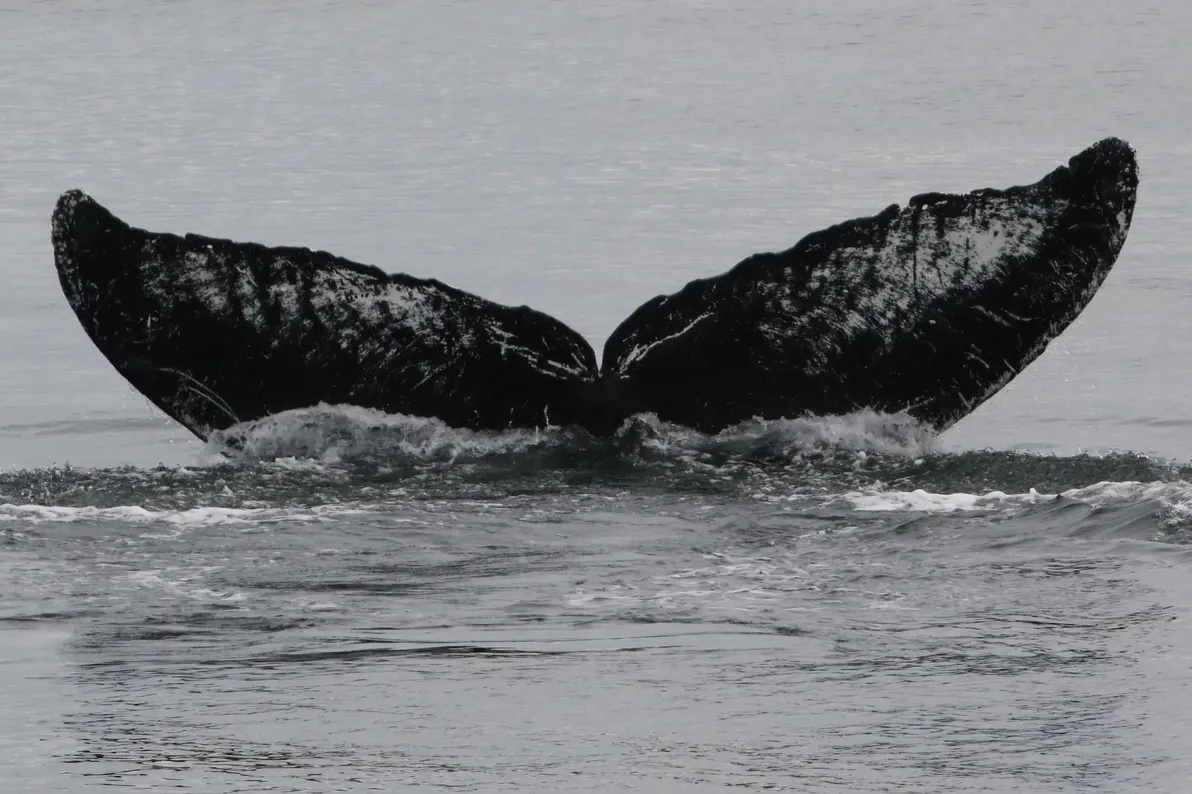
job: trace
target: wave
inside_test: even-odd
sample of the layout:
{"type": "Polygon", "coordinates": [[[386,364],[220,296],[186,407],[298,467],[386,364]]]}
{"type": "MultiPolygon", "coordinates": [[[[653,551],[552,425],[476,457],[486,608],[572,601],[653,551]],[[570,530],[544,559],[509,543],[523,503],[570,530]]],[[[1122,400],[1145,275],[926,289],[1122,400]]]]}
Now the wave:
{"type": "Polygon", "coordinates": [[[151,509],[138,505],[117,505],[108,507],[23,504],[0,503],[0,518],[37,524],[49,522],[70,523],[85,521],[110,521],[125,524],[165,524],[183,527],[192,527],[235,524],[259,526],[268,524],[317,521],[325,517],[342,517],[361,514],[383,509],[381,505],[320,505],[297,509],[258,507],[194,507],[182,509],[151,509]]]}
{"type": "MultiPolygon", "coordinates": [[[[1133,539],[1184,545],[1192,544],[1192,481],[1166,482],[1103,482],[1050,494],[1033,489],[1020,493],[993,491],[978,493],[891,489],[879,483],[859,490],[817,495],[794,493],[742,499],[729,506],[734,525],[754,514],[760,525],[782,533],[778,524],[798,534],[796,518],[821,514],[834,520],[845,516],[850,528],[870,527],[902,532],[907,520],[982,516],[1005,527],[1016,527],[1031,536],[1046,537],[1068,536],[1133,539]]],[[[515,522],[524,511],[516,500],[489,503],[463,499],[449,506],[445,517],[440,504],[425,505],[419,499],[402,496],[373,502],[362,501],[301,506],[210,506],[170,507],[70,505],[0,504],[0,545],[20,545],[29,539],[25,533],[45,524],[75,524],[124,528],[143,538],[172,538],[189,531],[229,526],[239,533],[311,525],[317,528],[379,526],[389,530],[440,530],[456,521],[462,512],[495,513],[515,522]]],[[[558,509],[567,515],[585,510],[582,500],[569,493],[558,509]]],[[[999,535],[985,523],[965,532],[999,535]]],[[[697,521],[705,505],[686,504],[697,521]]],[[[599,495],[591,501],[603,512],[610,508],[599,495]]]]}
{"type": "Polygon", "coordinates": [[[1027,493],[1010,494],[1000,491],[993,491],[982,494],[962,493],[934,493],[919,489],[910,492],[878,488],[841,494],[839,498],[857,511],[909,511],[927,513],[947,513],[995,510],[1007,505],[1029,506],[1064,499],[1080,502],[1096,508],[1119,503],[1129,503],[1152,499],[1161,500],[1192,517],[1192,484],[1182,481],[1172,482],[1101,482],[1082,488],[1073,488],[1060,493],[1043,494],[1032,488],[1027,493]]]}
{"type": "Polygon", "coordinates": [[[67,467],[0,472],[0,523],[99,522],[193,526],[358,519],[362,513],[395,514],[446,501],[466,509],[469,500],[507,504],[553,496],[605,505],[629,495],[720,505],[767,503],[868,513],[891,512],[935,514],[1017,510],[1062,500],[1091,504],[1155,504],[1173,526],[1192,525],[1192,467],[1130,453],[1066,456],[990,450],[956,452],[943,448],[933,431],[907,416],[862,411],[842,416],[747,422],[711,436],[646,415],[633,417],[609,440],[575,430],[484,432],[452,429],[438,420],[388,414],[354,407],[322,405],[236,426],[212,437],[194,467],[83,469],[67,467]]]}

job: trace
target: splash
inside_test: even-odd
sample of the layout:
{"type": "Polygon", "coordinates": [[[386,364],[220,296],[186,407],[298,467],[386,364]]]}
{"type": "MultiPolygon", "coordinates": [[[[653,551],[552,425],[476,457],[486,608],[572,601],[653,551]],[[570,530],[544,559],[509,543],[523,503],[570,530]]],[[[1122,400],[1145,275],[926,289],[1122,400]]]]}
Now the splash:
{"type": "MultiPolygon", "coordinates": [[[[808,455],[833,451],[891,456],[903,458],[919,458],[931,453],[936,445],[936,430],[904,413],[884,414],[867,409],[843,415],[774,420],[751,419],[710,437],[677,425],[663,425],[670,448],[676,450],[718,451],[746,456],[762,456],[774,459],[794,460],[808,455]]],[[[667,445],[664,440],[657,448],[666,449],[667,445]]]]}
{"type": "Polygon", "coordinates": [[[424,462],[463,462],[553,451],[568,451],[576,454],[611,452],[630,458],[661,457],[692,460],[743,456],[785,461],[830,450],[915,458],[928,454],[934,449],[935,430],[905,414],[880,414],[867,409],[846,415],[778,420],[750,420],[712,435],[660,420],[652,413],[628,418],[612,439],[599,439],[580,429],[549,428],[482,431],[453,428],[438,419],[392,414],[354,406],[321,404],[316,407],[283,412],[213,433],[203,450],[201,459],[208,464],[307,459],[334,464],[355,458],[386,458],[424,462]]]}
{"type": "Polygon", "coordinates": [[[386,457],[431,462],[448,462],[524,452],[565,443],[580,434],[559,429],[539,430],[479,431],[453,428],[438,419],[395,414],[347,405],[329,405],[321,403],[317,407],[285,411],[257,420],[238,424],[212,434],[200,455],[204,463],[243,463],[287,459],[337,463],[347,459],[365,457],[386,457]]]}
{"type": "Polygon", "coordinates": [[[611,438],[595,438],[584,431],[556,428],[499,432],[453,429],[440,420],[388,414],[352,406],[320,405],[238,425],[213,436],[194,467],[23,470],[0,473],[0,523],[81,522],[163,523],[178,526],[299,520],[316,509],[420,510],[419,505],[460,504],[460,500],[528,504],[561,496],[571,511],[655,498],[713,507],[757,504],[766,509],[868,513],[975,513],[1042,506],[1060,497],[1092,505],[1146,502],[1160,505],[1168,522],[1180,532],[1192,525],[1192,466],[1171,465],[1135,454],[1057,456],[991,451],[950,452],[939,448],[933,430],[908,416],[861,411],[847,415],[771,421],[752,420],[710,435],[644,414],[629,418],[611,438]]]}

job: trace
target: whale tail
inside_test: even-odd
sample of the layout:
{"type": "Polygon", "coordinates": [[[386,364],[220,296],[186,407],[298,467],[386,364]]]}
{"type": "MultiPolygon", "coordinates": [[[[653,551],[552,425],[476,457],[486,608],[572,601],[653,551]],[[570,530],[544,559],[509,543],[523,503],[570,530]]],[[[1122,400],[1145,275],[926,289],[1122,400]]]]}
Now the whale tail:
{"type": "Polygon", "coordinates": [[[1127,237],[1140,178],[1132,147],[1111,137],[1088,148],[1034,184],[955,195],[932,193],[808,235],[784,252],[754,254],[723,275],[693,281],[674,294],[653,298],[634,312],[609,336],[599,371],[589,343],[562,322],[527,307],[503,306],[431,279],[394,274],[307,248],[273,247],[190,234],[182,236],[133,228],[79,190],[67,191],[58,202],[51,221],[55,258],[63,293],[94,344],[136,389],[198,436],[288,409],[335,402],[441,419],[452,426],[480,429],[577,425],[606,436],[639,411],[711,433],[747,419],[842,413],[862,408],[910,414],[942,430],[969,413],[1027,367],[1085,308],[1111,269],[1127,237]]]}
{"type": "Polygon", "coordinates": [[[710,432],[749,418],[841,413],[865,407],[884,412],[902,411],[943,430],[983,403],[1035,359],[1084,309],[1108,274],[1124,244],[1133,213],[1139,179],[1135,153],[1126,142],[1110,138],[1093,145],[1034,184],[1001,190],[983,189],[961,195],[923,194],[874,216],[847,221],[807,236],[785,252],[755,254],[721,276],[693,281],[675,294],[656,297],[635,311],[610,335],[603,352],[604,373],[631,381],[658,417],[710,432]]]}

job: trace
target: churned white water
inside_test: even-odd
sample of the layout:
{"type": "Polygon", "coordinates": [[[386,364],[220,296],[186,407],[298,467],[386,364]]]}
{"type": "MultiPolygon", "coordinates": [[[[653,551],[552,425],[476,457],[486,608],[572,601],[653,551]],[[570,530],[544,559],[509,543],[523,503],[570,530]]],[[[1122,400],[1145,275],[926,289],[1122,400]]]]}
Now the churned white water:
{"type": "Polygon", "coordinates": [[[657,2],[147,3],[0,3],[0,267],[0,714],[0,780],[4,791],[463,791],[1186,792],[1190,778],[1192,425],[1184,414],[1192,379],[1192,288],[1183,273],[1191,243],[1191,6],[1176,2],[657,2]],[[91,344],[60,293],[48,226],[57,195],[77,186],[137,227],[315,248],[550,313],[600,348],[613,328],[642,302],[830,225],[924,193],[1030,183],[1110,134],[1136,146],[1142,175],[1134,221],[1118,264],[1083,315],[1011,385],[938,439],[905,418],[868,415],[749,423],[714,438],[643,418],[610,442],[566,431],[471,434],[428,420],[325,405],[236,428],[237,451],[196,441],[131,389],[91,344]]]}

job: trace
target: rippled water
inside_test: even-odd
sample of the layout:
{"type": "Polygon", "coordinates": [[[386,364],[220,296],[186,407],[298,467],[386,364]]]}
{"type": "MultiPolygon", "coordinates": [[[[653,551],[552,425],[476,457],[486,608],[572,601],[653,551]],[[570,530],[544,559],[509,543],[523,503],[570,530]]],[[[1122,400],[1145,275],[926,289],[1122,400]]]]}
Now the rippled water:
{"type": "Polygon", "coordinates": [[[0,356],[0,775],[6,791],[400,791],[417,788],[481,791],[1184,791],[1188,788],[1192,436],[1187,418],[1189,194],[1189,7],[1175,3],[725,3],[237,3],[0,3],[0,124],[8,164],[0,184],[3,337],[0,356]],[[430,421],[330,406],[269,418],[203,446],[136,396],[89,343],[58,290],[49,243],[49,214],[60,191],[81,186],[134,225],[320,248],[553,313],[595,345],[646,298],[726,269],[752,251],[785,249],[807,232],[924,192],[1030,182],[1103,135],[1123,136],[1138,148],[1143,177],[1133,228],[1117,267],[1083,316],[1008,388],[938,440],[906,418],[863,415],[747,424],[713,438],[641,418],[607,442],[570,432],[485,434],[454,431],[430,421]]]}
{"type": "Polygon", "coordinates": [[[864,415],[845,420],[776,423],[714,438],[648,422],[609,442],[515,434],[458,434],[433,424],[354,411],[305,414],[309,432],[271,427],[250,438],[258,457],[184,468],[14,471],[0,478],[4,698],[23,728],[2,734],[6,776],[33,791],[111,786],[197,790],[365,791],[421,786],[470,790],[718,790],[735,787],[820,791],[1089,790],[1148,786],[1175,791],[1187,777],[1180,692],[1187,677],[1191,491],[1184,466],[1132,456],[1050,458],[1013,453],[940,454],[912,425],[864,415]]]}

